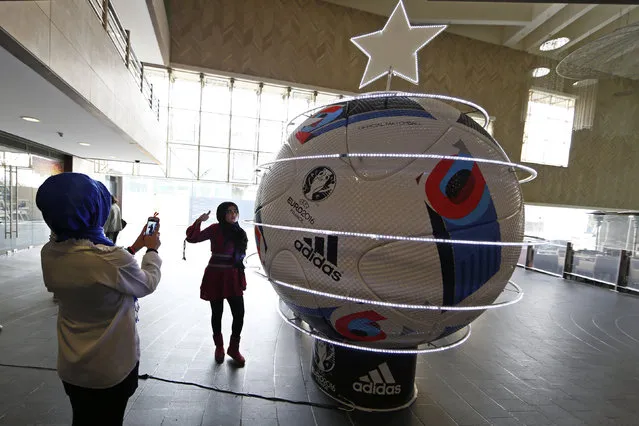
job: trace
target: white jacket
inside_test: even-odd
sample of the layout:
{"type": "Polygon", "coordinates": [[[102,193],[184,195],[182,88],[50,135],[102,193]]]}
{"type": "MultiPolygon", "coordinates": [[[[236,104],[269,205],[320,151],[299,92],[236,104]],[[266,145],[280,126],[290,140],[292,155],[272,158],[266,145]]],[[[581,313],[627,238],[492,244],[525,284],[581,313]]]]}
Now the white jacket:
{"type": "Polygon", "coordinates": [[[58,375],[64,381],[77,386],[99,389],[111,387],[121,382],[133,369],[140,357],[139,340],[136,327],[135,297],[139,298],[148,295],[156,289],[161,277],[161,259],[156,252],[148,252],[143,256],[141,268],[132,255],[122,248],[94,244],[87,240],[69,240],[59,243],[51,241],[42,247],[41,258],[44,282],[49,292],[53,292],[59,301],[59,308],[57,326],[59,347],[58,352],[58,375]]]}

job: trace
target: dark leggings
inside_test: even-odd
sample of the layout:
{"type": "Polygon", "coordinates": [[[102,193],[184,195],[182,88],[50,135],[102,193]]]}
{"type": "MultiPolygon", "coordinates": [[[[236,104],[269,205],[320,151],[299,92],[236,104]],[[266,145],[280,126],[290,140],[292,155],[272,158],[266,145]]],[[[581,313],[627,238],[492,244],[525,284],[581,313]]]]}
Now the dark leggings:
{"type": "MultiPolygon", "coordinates": [[[[244,305],[243,296],[235,296],[225,299],[227,300],[231,310],[233,318],[232,325],[232,334],[239,336],[241,333],[243,327],[244,309],[244,305]]],[[[223,304],[224,299],[219,300],[210,301],[211,309],[212,310],[211,323],[214,334],[221,334],[222,330],[221,323],[224,306],[223,304]]]]}
{"type": "Polygon", "coordinates": [[[62,381],[65,391],[69,397],[71,402],[73,415],[72,426],[122,426],[126,407],[129,399],[134,393],[138,385],[138,378],[139,362],[126,378],[120,383],[110,388],[104,389],[92,389],[76,386],[62,381]]]}

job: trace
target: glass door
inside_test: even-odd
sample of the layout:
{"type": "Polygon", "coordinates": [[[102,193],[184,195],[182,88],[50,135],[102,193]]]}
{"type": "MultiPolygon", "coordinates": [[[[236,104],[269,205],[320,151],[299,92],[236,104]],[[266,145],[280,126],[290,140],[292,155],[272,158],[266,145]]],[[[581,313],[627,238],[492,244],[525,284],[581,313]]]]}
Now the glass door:
{"type": "Polygon", "coordinates": [[[50,231],[36,205],[35,200],[38,188],[49,176],[63,172],[64,162],[58,159],[47,158],[7,148],[0,147],[0,255],[18,249],[25,249],[45,243],[49,239],[50,231]]]}
{"type": "Polygon", "coordinates": [[[0,167],[0,253],[12,250],[16,248],[16,241],[19,235],[19,228],[18,221],[19,217],[18,206],[18,186],[17,181],[18,175],[16,166],[4,165],[0,167]]]}

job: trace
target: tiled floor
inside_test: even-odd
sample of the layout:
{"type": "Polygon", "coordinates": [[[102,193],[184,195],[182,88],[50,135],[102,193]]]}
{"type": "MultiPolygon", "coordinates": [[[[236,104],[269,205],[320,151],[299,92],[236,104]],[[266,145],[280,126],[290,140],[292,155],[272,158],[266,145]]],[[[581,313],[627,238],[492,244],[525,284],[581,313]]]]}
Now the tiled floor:
{"type": "MultiPolygon", "coordinates": [[[[137,393],[130,399],[125,425],[396,425],[543,425],[548,424],[639,425],[639,298],[525,271],[517,270],[515,279],[527,293],[520,304],[483,314],[474,324],[472,337],[461,347],[444,353],[419,356],[417,368],[418,399],[410,408],[389,415],[349,413],[243,397],[237,397],[183,385],[141,380],[137,393]]],[[[140,324],[142,355],[140,372],[226,389],[294,399],[330,403],[309,377],[311,340],[283,324],[275,310],[276,299],[269,284],[251,274],[246,299],[247,312],[242,344],[248,362],[244,369],[235,369],[228,363],[218,366],[213,362],[208,305],[198,299],[198,286],[206,250],[190,250],[188,262],[182,261],[180,252],[163,247],[164,275],[158,292],[141,301],[140,324]]],[[[54,367],[56,352],[55,328],[56,306],[42,285],[37,249],[0,258],[0,322],[5,328],[0,334],[0,363],[54,367]]],[[[70,425],[70,406],[55,372],[0,367],[0,425],[70,425]]],[[[225,328],[230,329],[230,312],[225,315],[225,328]]]]}

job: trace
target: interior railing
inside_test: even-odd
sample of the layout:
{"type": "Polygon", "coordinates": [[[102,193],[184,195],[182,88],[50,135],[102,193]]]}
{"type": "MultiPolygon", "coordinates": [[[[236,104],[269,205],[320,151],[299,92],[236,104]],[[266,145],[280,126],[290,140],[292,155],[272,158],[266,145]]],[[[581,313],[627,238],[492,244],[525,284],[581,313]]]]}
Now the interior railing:
{"type": "Polygon", "coordinates": [[[131,46],[131,36],[130,31],[124,29],[113,6],[109,0],[87,0],[96,14],[106,32],[107,32],[123,62],[136,82],[141,93],[148,103],[149,107],[154,113],[159,121],[160,101],[154,96],[153,89],[153,85],[149,83],[144,74],[144,65],[140,62],[131,46]]]}
{"type": "Polygon", "coordinates": [[[606,287],[620,291],[639,295],[639,255],[630,250],[603,246],[597,249],[577,249],[572,242],[563,240],[545,240],[536,237],[528,236],[528,240],[543,240],[545,244],[536,244],[523,247],[518,262],[518,266],[571,280],[579,281],[606,287]]]}

